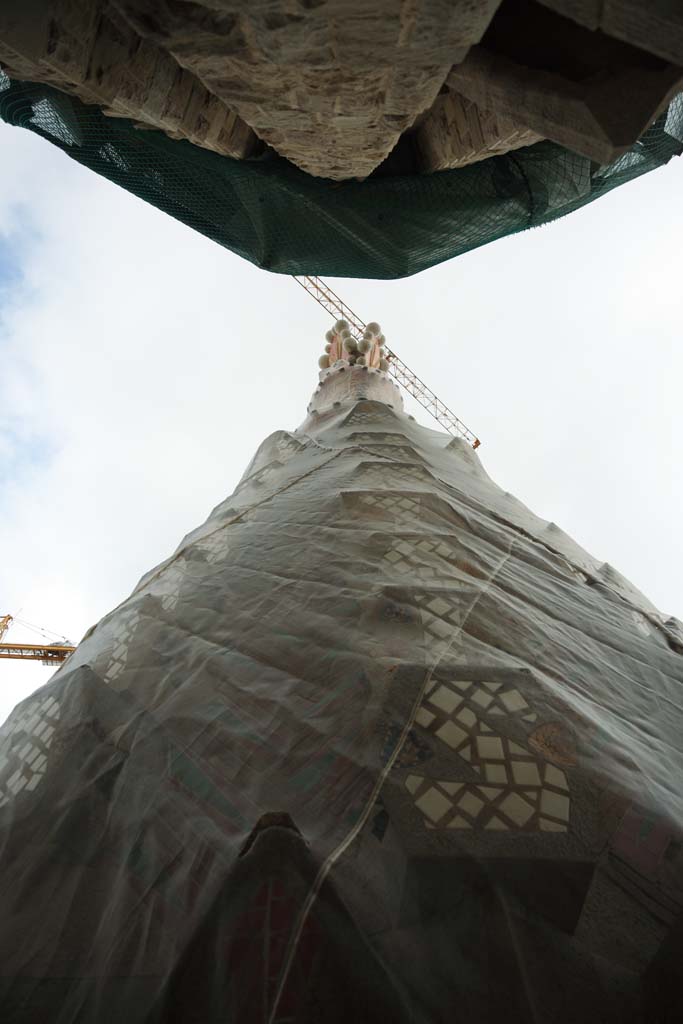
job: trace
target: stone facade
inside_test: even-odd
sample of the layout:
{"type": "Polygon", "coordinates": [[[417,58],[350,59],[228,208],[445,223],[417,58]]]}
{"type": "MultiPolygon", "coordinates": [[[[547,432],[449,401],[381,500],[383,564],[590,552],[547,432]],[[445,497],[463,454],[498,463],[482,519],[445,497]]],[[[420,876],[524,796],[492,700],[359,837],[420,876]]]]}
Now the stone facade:
{"type": "Polygon", "coordinates": [[[249,155],[255,140],[253,132],[240,118],[193,75],[179,66],[171,55],[138,35],[120,15],[102,0],[48,0],[44,2],[2,4],[0,8],[0,62],[11,76],[31,81],[41,81],[78,96],[83,102],[100,106],[107,115],[129,118],[147,127],[159,128],[168,134],[230,157],[243,158],[249,155]]]}
{"type": "Polygon", "coordinates": [[[417,133],[417,145],[424,171],[431,172],[462,166],[529,145],[541,140],[542,136],[515,122],[511,118],[496,115],[489,110],[482,109],[458,93],[449,91],[438,96],[430,111],[419,127],[417,133]]]}
{"type": "Polygon", "coordinates": [[[273,148],[309,173],[330,178],[366,177],[391,151],[401,135],[432,105],[452,65],[465,57],[470,46],[480,40],[500,0],[430,0],[369,4],[353,0],[335,0],[305,7],[264,0],[254,0],[248,6],[238,0],[181,5],[155,0],[114,0],[138,31],[173,54],[179,63],[199,77],[211,91],[222,98],[273,148]]]}
{"type": "Polygon", "coordinates": [[[479,46],[472,48],[464,61],[452,69],[447,85],[484,109],[527,126],[535,132],[600,163],[607,163],[627,150],[683,85],[683,68],[600,32],[591,31],[529,0],[502,6],[479,46]]]}
{"type": "Polygon", "coordinates": [[[18,706],[0,730],[0,1000],[3,1024],[120,1024],[235,1022],[242,1024],[418,1024],[459,1021],[481,1024],[662,1024],[683,1019],[678,972],[683,900],[683,777],[680,624],[666,619],[633,587],[494,483],[465,441],[420,425],[406,414],[388,373],[361,363],[345,345],[348,358],[324,367],[305,422],[295,431],[277,431],[261,444],[235,491],[85,637],[57,675],[18,706]]]}
{"type": "Polygon", "coordinates": [[[0,9],[0,64],[15,78],[46,82],[101,109],[230,157],[246,158],[264,143],[309,174],[339,180],[367,178],[392,153],[400,139],[415,151],[417,167],[426,172],[455,168],[547,138],[598,162],[609,162],[631,146],[683,84],[683,8],[665,0],[474,0],[385,0],[375,5],[356,0],[250,0],[199,0],[189,4],[170,0],[5,0],[0,9]]]}

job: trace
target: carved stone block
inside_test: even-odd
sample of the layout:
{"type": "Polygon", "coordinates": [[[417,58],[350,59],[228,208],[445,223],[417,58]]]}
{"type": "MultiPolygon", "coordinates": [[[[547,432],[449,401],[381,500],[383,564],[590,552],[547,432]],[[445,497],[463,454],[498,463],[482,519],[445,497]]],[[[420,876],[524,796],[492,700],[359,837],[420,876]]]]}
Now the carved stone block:
{"type": "Polygon", "coordinates": [[[394,0],[371,4],[357,0],[329,0],[325,3],[293,7],[280,0],[255,0],[247,5],[237,0],[180,4],[162,0],[115,0],[116,5],[140,34],[169,52],[247,122],[264,141],[309,173],[330,178],[366,177],[391,152],[401,134],[432,104],[452,65],[464,58],[470,46],[481,38],[501,0],[419,0],[411,5],[394,0]]]}
{"type": "Polygon", "coordinates": [[[454,92],[448,92],[439,96],[429,112],[421,123],[416,134],[416,143],[420,154],[422,169],[428,172],[451,169],[502,154],[540,141],[541,136],[507,118],[498,116],[490,111],[480,109],[476,104],[454,92]]]}
{"type": "Polygon", "coordinates": [[[523,1],[503,4],[479,46],[472,48],[464,61],[450,71],[448,86],[482,108],[526,126],[538,134],[603,164],[612,161],[631,146],[683,85],[683,69],[625,43],[588,29],[539,5],[523,1]]]}
{"type": "Polygon", "coordinates": [[[0,61],[11,76],[24,80],[43,82],[77,96],[85,103],[99,105],[107,115],[129,118],[145,126],[157,128],[228,156],[241,158],[248,155],[255,141],[253,133],[241,120],[188,71],[180,67],[171,55],[140,37],[123,17],[102,0],[16,0],[0,5],[0,61]]]}

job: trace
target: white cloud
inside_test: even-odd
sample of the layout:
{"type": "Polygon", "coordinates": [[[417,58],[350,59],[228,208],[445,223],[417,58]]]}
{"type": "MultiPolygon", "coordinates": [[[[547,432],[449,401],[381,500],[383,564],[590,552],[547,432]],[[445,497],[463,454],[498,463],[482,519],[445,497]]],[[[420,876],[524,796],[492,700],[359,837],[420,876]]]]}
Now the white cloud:
{"type": "MultiPolygon", "coordinates": [[[[23,608],[23,616],[77,640],[90,625],[128,594],[142,573],[162,559],[233,487],[260,441],[274,429],[298,426],[315,383],[316,362],[328,324],[324,314],[290,279],[260,271],[83,168],[29,133],[0,124],[0,233],[24,277],[5,286],[0,317],[0,481],[0,612],[23,608]]],[[[677,256],[683,231],[683,210],[678,199],[681,164],[673,164],[608,196],[601,202],[549,227],[503,240],[403,282],[331,282],[361,315],[381,321],[391,345],[483,439],[481,458],[491,475],[539,514],[555,521],[596,556],[611,562],[665,611],[683,616],[681,588],[683,487],[674,442],[682,428],[678,394],[683,358],[678,340],[677,256]]],[[[50,675],[43,667],[1,662],[0,719],[23,695],[50,675]]]]}

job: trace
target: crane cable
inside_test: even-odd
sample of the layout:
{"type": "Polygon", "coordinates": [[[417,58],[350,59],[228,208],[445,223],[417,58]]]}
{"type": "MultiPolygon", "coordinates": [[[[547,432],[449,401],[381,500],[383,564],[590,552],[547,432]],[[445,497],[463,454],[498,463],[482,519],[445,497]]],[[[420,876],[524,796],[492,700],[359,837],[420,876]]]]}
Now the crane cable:
{"type": "Polygon", "coordinates": [[[52,637],[62,640],[68,644],[70,642],[67,637],[31,623],[23,619],[14,616],[13,622],[23,626],[34,632],[41,635],[48,640],[52,637]]]}

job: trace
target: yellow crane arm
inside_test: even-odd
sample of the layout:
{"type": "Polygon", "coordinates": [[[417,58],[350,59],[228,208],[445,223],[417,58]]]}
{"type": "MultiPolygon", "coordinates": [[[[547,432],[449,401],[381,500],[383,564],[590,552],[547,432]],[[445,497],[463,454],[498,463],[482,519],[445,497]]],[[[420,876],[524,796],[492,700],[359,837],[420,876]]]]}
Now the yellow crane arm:
{"type": "Polygon", "coordinates": [[[63,663],[76,648],[67,643],[32,645],[26,644],[10,644],[3,642],[10,624],[14,620],[10,614],[0,616],[0,659],[16,659],[40,661],[45,665],[63,663]]]}
{"type": "Polygon", "coordinates": [[[0,642],[0,659],[17,659],[41,661],[45,664],[64,662],[75,649],[72,645],[41,645],[7,644],[0,642]]]}

